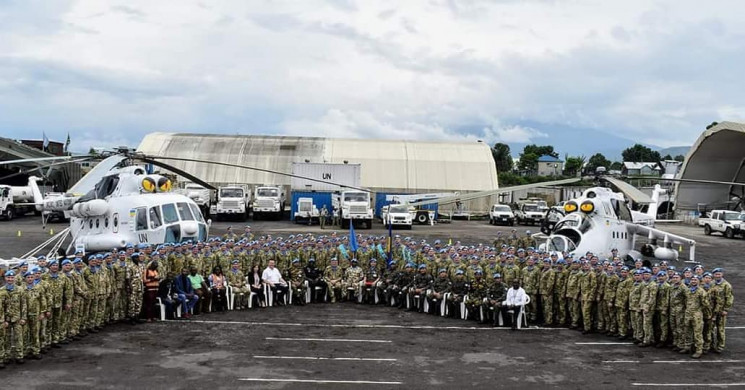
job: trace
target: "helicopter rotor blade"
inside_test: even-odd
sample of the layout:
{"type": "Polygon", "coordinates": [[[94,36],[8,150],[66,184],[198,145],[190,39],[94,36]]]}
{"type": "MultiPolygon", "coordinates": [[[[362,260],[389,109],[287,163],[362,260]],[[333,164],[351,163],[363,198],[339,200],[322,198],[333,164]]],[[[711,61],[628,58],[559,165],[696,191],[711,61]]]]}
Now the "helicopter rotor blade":
{"type": "MultiPolygon", "coordinates": [[[[633,177],[627,177],[630,179],[638,179],[658,181],[674,181],[688,183],[713,184],[718,185],[741,186],[745,186],[745,182],[740,182],[720,181],[700,179],[694,179],[672,178],[664,178],[652,176],[635,176],[633,177]]],[[[601,177],[601,178],[605,179],[605,177],[601,177]]]]}
{"type": "MultiPolygon", "coordinates": [[[[154,159],[159,159],[210,164],[243,169],[275,174],[283,176],[287,176],[320,183],[334,185],[343,188],[347,188],[365,192],[373,192],[367,189],[346,185],[325,180],[317,179],[299,175],[278,171],[229,163],[197,159],[176,157],[156,156],[138,156],[137,158],[146,162],[150,162],[156,165],[162,166],[167,169],[172,170],[176,173],[189,178],[191,177],[181,174],[182,170],[170,166],[161,162],[158,162],[154,159]]],[[[195,181],[196,182],[204,186],[202,183],[195,181]]],[[[212,190],[215,187],[210,186],[212,190]]]]}
{"type": "MultiPolygon", "coordinates": [[[[33,172],[39,170],[69,163],[73,163],[82,162],[91,158],[86,156],[85,158],[70,160],[58,162],[50,163],[52,164],[41,165],[37,167],[29,169],[25,171],[20,171],[6,176],[0,177],[0,181],[15,177],[19,175],[28,174],[33,172]]],[[[43,171],[42,174],[43,176],[43,171]]]]}
{"type": "Polygon", "coordinates": [[[6,165],[17,164],[37,162],[43,161],[54,160],[72,159],[80,156],[54,156],[50,157],[33,158],[25,159],[20,159],[14,160],[0,161],[0,165],[6,165]]]}

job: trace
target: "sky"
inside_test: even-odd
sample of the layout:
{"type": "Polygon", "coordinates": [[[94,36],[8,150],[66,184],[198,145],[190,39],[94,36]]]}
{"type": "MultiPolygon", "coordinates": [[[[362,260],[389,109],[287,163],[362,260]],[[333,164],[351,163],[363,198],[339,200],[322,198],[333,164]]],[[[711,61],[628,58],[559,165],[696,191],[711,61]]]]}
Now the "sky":
{"type": "Polygon", "coordinates": [[[745,83],[742,70],[745,62],[745,1],[655,0],[539,0],[283,1],[202,1],[0,0],[0,136],[22,139],[47,137],[63,142],[69,132],[72,150],[87,151],[89,147],[137,146],[144,135],[155,131],[239,134],[263,134],[369,138],[502,142],[510,144],[569,142],[590,156],[594,149],[609,149],[619,138],[661,147],[692,144],[711,121],[745,121],[745,83]]]}

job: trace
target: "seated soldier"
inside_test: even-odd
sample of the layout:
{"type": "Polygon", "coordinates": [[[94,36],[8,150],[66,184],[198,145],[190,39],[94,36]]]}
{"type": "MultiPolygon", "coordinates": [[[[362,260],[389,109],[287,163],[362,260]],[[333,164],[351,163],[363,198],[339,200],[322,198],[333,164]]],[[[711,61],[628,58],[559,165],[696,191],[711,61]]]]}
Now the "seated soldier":
{"type": "Polygon", "coordinates": [[[498,325],[498,311],[501,310],[502,302],[505,298],[507,287],[502,281],[501,273],[493,273],[493,282],[487,290],[486,299],[483,305],[484,313],[484,324],[491,320],[494,327],[498,325]]]}
{"type": "Polygon", "coordinates": [[[343,290],[346,294],[346,299],[353,301],[357,299],[357,295],[361,286],[364,276],[362,269],[358,265],[358,261],[356,258],[352,258],[350,262],[350,267],[345,271],[344,276],[343,285],[343,290]]]}
{"type": "Polygon", "coordinates": [[[327,285],[323,278],[323,271],[317,268],[315,259],[311,257],[308,261],[308,265],[304,269],[305,277],[309,284],[308,284],[311,294],[311,302],[318,302],[323,300],[326,294],[327,285]]]}
{"type": "Polygon", "coordinates": [[[448,300],[448,313],[450,317],[457,318],[460,316],[460,303],[462,303],[466,294],[468,293],[469,285],[465,278],[464,272],[461,268],[455,271],[455,279],[452,283],[451,288],[451,295],[448,300]]]}
{"type": "Polygon", "coordinates": [[[343,272],[342,268],[338,264],[338,259],[335,257],[330,260],[330,265],[325,269],[324,274],[324,282],[328,285],[329,292],[331,299],[331,303],[335,303],[337,299],[341,299],[342,293],[342,286],[343,272]]]}
{"type": "Polygon", "coordinates": [[[431,287],[433,279],[431,275],[427,272],[427,268],[425,264],[421,264],[417,267],[419,272],[415,275],[411,286],[409,289],[409,295],[410,305],[409,310],[414,310],[418,308],[419,313],[424,311],[424,301],[426,298],[427,289],[431,287]]]}
{"type": "Polygon", "coordinates": [[[293,304],[298,305],[305,305],[305,274],[299,259],[295,257],[292,261],[291,269],[289,270],[290,285],[292,288],[292,294],[293,304]]]}
{"type": "Polygon", "coordinates": [[[369,267],[365,270],[364,275],[363,301],[371,304],[375,304],[376,289],[377,289],[380,283],[381,279],[378,267],[377,266],[377,259],[371,258],[369,262],[369,267]]]}
{"type": "Polygon", "coordinates": [[[414,275],[414,263],[407,263],[403,271],[398,274],[392,286],[390,287],[391,291],[391,297],[392,303],[395,303],[400,308],[405,307],[405,297],[409,287],[413,281],[414,275]]]}
{"type": "Polygon", "coordinates": [[[483,303],[483,300],[486,295],[487,289],[487,285],[483,277],[483,271],[477,268],[474,272],[474,280],[470,283],[468,291],[468,300],[465,302],[469,317],[478,317],[480,308],[483,303]]]}
{"type": "Polygon", "coordinates": [[[248,298],[250,294],[250,289],[246,283],[246,279],[243,273],[240,269],[240,260],[234,259],[231,263],[231,268],[227,275],[227,279],[234,295],[235,302],[233,304],[234,309],[245,309],[248,305],[248,298]]]}
{"type": "Polygon", "coordinates": [[[451,282],[447,274],[447,269],[441,268],[438,273],[438,277],[434,280],[432,284],[432,288],[428,296],[430,309],[430,313],[436,313],[438,309],[436,304],[440,303],[444,297],[446,293],[450,292],[451,286],[451,282]]]}

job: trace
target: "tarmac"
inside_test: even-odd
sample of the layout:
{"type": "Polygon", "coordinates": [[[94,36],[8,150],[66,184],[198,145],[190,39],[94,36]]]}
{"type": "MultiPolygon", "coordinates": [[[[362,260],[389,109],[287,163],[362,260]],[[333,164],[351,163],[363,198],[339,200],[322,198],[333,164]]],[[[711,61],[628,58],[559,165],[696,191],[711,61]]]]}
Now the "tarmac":
{"type": "MultiPolygon", "coordinates": [[[[745,387],[745,321],[743,301],[745,239],[730,240],[719,235],[705,236],[699,227],[681,225],[658,225],[658,228],[697,240],[696,258],[708,268],[725,267],[725,277],[734,287],[735,303],[727,324],[727,346],[724,354],[709,354],[698,360],[663,349],[640,348],[631,343],[595,334],[585,335],[563,328],[529,328],[516,331],[387,307],[343,303],[269,308],[200,315],[191,320],[168,321],[134,326],[115,323],[102,331],[45,354],[41,361],[28,361],[23,365],[10,365],[0,372],[2,388],[65,389],[96,388],[178,389],[191,388],[227,389],[386,388],[421,389],[490,388],[541,389],[718,388],[745,387]]],[[[494,227],[483,221],[455,221],[434,226],[416,226],[410,231],[397,231],[393,234],[473,244],[492,241],[497,230],[510,231],[510,227],[494,227]]],[[[49,237],[49,230],[42,231],[39,218],[30,216],[9,222],[0,221],[0,259],[21,255],[49,237]]],[[[299,226],[287,221],[249,221],[255,234],[287,235],[302,232],[323,233],[317,226],[299,226]]],[[[229,224],[240,232],[243,222],[219,222],[212,225],[211,234],[222,234],[229,224]]],[[[358,233],[387,234],[379,222],[371,230],[357,229],[358,233]]],[[[47,227],[59,231],[66,225],[53,223],[47,227]]],[[[521,231],[538,227],[516,227],[521,231]]],[[[679,260],[678,268],[687,265],[679,260]]]]}

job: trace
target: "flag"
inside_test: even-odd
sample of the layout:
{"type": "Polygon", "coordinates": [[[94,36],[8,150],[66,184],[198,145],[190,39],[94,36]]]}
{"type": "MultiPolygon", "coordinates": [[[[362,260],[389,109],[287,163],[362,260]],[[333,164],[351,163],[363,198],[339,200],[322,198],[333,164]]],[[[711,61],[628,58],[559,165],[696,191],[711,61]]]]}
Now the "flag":
{"type": "Polygon", "coordinates": [[[449,239],[448,244],[448,246],[452,246],[452,239],[449,239]]]}
{"type": "Polygon", "coordinates": [[[68,131],[67,137],[64,148],[64,152],[67,153],[69,148],[70,140],[70,135],[68,131]]]}
{"type": "Polygon", "coordinates": [[[43,134],[43,142],[42,149],[43,151],[47,151],[49,144],[49,140],[44,131],[43,134]]]}
{"type": "Polygon", "coordinates": [[[388,229],[387,248],[386,246],[387,254],[387,262],[389,268],[391,266],[389,265],[393,262],[392,249],[392,224],[388,224],[388,229]]]}
{"type": "Polygon", "coordinates": [[[355,231],[353,226],[353,222],[351,219],[349,222],[350,227],[349,236],[349,248],[352,252],[356,252],[358,248],[358,245],[356,236],[355,231]]]}

